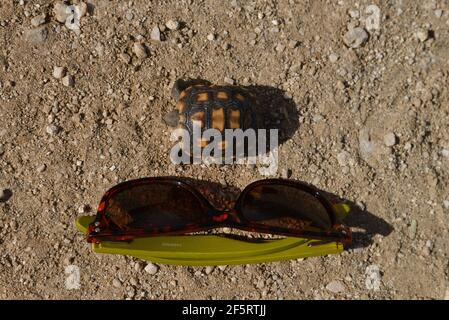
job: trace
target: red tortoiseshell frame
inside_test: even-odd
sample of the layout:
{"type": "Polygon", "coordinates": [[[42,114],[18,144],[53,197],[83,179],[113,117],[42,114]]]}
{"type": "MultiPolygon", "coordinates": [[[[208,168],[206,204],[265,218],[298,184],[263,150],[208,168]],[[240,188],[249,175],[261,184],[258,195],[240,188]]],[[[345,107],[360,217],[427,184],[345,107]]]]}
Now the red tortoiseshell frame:
{"type": "Polygon", "coordinates": [[[248,185],[240,194],[232,210],[218,210],[200,193],[198,189],[182,178],[170,177],[150,177],[127,181],[114,186],[104,194],[99,205],[95,221],[89,225],[87,240],[92,243],[99,243],[103,241],[131,241],[135,238],[140,237],[176,235],[183,235],[194,232],[205,231],[216,228],[229,227],[247,231],[313,239],[328,241],[335,241],[346,245],[351,243],[352,238],[350,229],[338,223],[335,210],[333,206],[317,188],[302,182],[282,179],[267,179],[254,182],[248,185]],[[119,192],[132,187],[147,184],[171,184],[185,189],[196,199],[203,209],[204,217],[201,221],[187,224],[181,229],[174,230],[169,225],[162,227],[149,229],[134,229],[129,232],[124,231],[116,232],[109,227],[110,222],[105,212],[109,199],[119,192]],[[249,191],[260,185],[284,185],[297,188],[314,196],[325,208],[331,221],[331,226],[329,230],[320,232],[305,230],[291,230],[270,226],[247,220],[241,213],[242,202],[249,191]]]}

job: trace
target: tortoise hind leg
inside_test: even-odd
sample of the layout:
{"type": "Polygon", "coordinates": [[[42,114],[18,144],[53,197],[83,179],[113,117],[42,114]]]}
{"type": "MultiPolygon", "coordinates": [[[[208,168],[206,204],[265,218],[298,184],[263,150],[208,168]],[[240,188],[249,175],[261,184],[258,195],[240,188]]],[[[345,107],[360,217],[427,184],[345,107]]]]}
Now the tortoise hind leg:
{"type": "Polygon", "coordinates": [[[177,79],[173,85],[171,93],[172,97],[176,100],[180,99],[179,98],[180,93],[189,87],[195,85],[200,85],[198,84],[204,85],[208,85],[212,84],[209,81],[201,79],[189,79],[187,80],[177,79]]]}

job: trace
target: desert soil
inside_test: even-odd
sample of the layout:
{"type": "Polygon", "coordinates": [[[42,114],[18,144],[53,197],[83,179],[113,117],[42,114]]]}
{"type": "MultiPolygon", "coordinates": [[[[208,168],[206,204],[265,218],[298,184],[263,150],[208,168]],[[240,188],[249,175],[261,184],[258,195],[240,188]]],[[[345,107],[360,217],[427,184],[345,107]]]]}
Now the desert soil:
{"type": "Polygon", "coordinates": [[[53,0],[2,0],[0,8],[0,298],[5,299],[442,299],[449,299],[449,91],[449,2],[444,0],[336,1],[243,1],[193,0],[171,1],[89,1],[78,32],[55,20],[53,0]],[[152,264],[129,257],[95,254],[74,226],[75,217],[93,213],[104,191],[121,181],[148,176],[188,176],[242,189],[250,182],[265,178],[255,166],[236,165],[214,166],[197,165],[175,166],[169,161],[170,131],[160,118],[175,107],[170,87],[177,78],[203,78],[215,83],[270,87],[295,109],[292,114],[274,104],[268,115],[281,127],[295,127],[279,149],[279,169],[272,177],[286,177],[307,182],[350,203],[354,211],[344,222],[354,230],[354,246],[338,255],[255,265],[207,267],[182,267],[152,264]],[[80,270],[80,285],[70,286],[70,271],[73,265],[80,270]]]}

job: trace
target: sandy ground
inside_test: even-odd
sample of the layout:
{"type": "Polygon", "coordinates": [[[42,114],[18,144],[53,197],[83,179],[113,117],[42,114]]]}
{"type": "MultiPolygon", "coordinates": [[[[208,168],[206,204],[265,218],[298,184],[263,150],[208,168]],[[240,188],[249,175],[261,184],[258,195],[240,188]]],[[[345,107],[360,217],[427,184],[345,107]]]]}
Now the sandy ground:
{"type": "Polygon", "coordinates": [[[7,299],[188,299],[242,298],[247,299],[449,299],[448,235],[449,201],[449,104],[448,81],[449,53],[449,3],[443,0],[427,1],[298,1],[195,1],[90,1],[86,15],[81,18],[79,34],[55,20],[52,1],[6,0],[0,1],[0,264],[0,298],[7,299]],[[93,214],[103,192],[118,182],[138,177],[173,175],[193,177],[240,188],[263,177],[255,166],[174,166],[169,159],[169,130],[161,121],[161,116],[175,107],[169,91],[176,78],[201,78],[220,84],[233,80],[238,85],[265,86],[295,108],[292,113],[276,107],[265,117],[273,117],[278,125],[289,129],[280,148],[278,176],[305,181],[349,202],[354,210],[345,222],[355,233],[355,247],[339,255],[275,263],[208,268],[149,265],[130,257],[93,254],[82,236],[74,227],[74,218],[82,214],[93,214]],[[80,287],[71,289],[66,285],[70,265],[80,270],[80,287]],[[56,79],[53,68],[64,67],[69,78],[56,79]],[[151,40],[153,27],[158,26],[163,41],[151,40]],[[133,50],[135,41],[145,46],[146,54],[133,50]],[[380,9],[380,19],[376,20],[376,8],[380,9]]]}

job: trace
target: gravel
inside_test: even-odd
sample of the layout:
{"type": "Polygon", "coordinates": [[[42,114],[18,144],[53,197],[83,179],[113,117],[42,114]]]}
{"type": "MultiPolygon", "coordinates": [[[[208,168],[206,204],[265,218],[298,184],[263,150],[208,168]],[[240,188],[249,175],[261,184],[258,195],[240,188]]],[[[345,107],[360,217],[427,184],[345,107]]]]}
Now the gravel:
{"type": "Polygon", "coordinates": [[[46,127],[46,132],[51,135],[56,135],[59,131],[59,127],[53,124],[50,124],[50,125],[46,127]]]}

